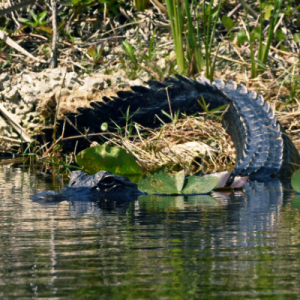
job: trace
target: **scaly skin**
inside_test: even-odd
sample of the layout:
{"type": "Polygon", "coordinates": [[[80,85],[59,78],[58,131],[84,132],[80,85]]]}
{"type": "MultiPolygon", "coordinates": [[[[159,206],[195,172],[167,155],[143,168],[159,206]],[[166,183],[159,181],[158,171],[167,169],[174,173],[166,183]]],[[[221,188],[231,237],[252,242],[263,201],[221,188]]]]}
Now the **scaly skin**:
{"type": "MultiPolygon", "coordinates": [[[[148,81],[149,88],[138,86],[132,87],[133,92],[122,91],[118,92],[118,96],[111,99],[104,97],[104,102],[92,102],[92,108],[78,108],[81,114],[75,118],[75,114],[68,116],[77,126],[80,131],[84,132],[85,128],[89,128],[89,133],[96,133],[100,131],[100,127],[103,122],[107,122],[114,129],[116,124],[124,126],[126,122],[124,117],[129,107],[132,120],[144,126],[153,127],[158,126],[160,122],[156,115],[165,122],[169,121],[161,110],[169,112],[169,100],[174,114],[179,110],[189,115],[199,112],[201,108],[197,100],[203,98],[211,110],[226,104],[230,105],[223,117],[224,125],[232,137],[236,150],[237,164],[233,174],[238,175],[248,175],[254,179],[272,176],[290,177],[300,164],[300,155],[292,142],[281,127],[268,103],[263,100],[262,96],[250,91],[243,85],[238,86],[233,82],[225,83],[219,79],[213,83],[201,78],[196,81],[177,75],[177,79],[173,78],[166,78],[165,82],[148,81]]],[[[68,127],[66,135],[77,134],[72,128],[68,127]]]]}
{"type": "Polygon", "coordinates": [[[32,196],[32,200],[38,202],[53,202],[53,203],[61,201],[95,201],[118,200],[124,201],[127,200],[135,199],[140,195],[145,194],[137,189],[137,184],[132,182],[126,177],[118,175],[114,175],[107,171],[100,171],[94,175],[90,175],[82,171],[73,171],[69,176],[70,180],[68,184],[62,189],[60,193],[53,191],[42,191],[32,196]]]}

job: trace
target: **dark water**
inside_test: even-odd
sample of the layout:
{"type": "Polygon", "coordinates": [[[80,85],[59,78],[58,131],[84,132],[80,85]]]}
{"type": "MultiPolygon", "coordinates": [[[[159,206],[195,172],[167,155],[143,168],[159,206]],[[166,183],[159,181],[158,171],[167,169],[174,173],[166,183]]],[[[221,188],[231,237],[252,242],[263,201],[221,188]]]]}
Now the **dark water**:
{"type": "Polygon", "coordinates": [[[243,192],[217,194],[213,196],[181,197],[158,197],[142,196],[132,201],[95,203],[83,201],[41,204],[32,201],[31,196],[40,190],[58,188],[61,183],[54,182],[51,177],[37,176],[25,166],[0,166],[0,299],[300,299],[300,211],[292,201],[294,194],[283,188],[278,180],[268,184],[248,183],[243,192]]]}

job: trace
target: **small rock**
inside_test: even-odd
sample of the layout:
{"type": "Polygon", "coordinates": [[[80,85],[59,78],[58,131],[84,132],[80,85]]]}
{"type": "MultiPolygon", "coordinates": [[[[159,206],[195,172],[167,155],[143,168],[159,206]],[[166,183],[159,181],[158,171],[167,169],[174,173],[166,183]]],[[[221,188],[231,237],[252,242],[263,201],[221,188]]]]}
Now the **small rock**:
{"type": "Polygon", "coordinates": [[[92,91],[96,89],[96,90],[100,90],[104,89],[105,85],[105,83],[103,79],[102,78],[92,77],[88,77],[84,79],[84,85],[78,89],[81,90],[92,91]]]}
{"type": "Polygon", "coordinates": [[[142,86],[143,84],[142,80],[140,79],[135,79],[137,80],[133,80],[128,82],[130,86],[142,86]]]}
{"type": "Polygon", "coordinates": [[[4,94],[4,97],[5,101],[10,101],[15,102],[19,100],[19,93],[17,87],[13,87],[9,92],[4,94]]]}
{"type": "Polygon", "coordinates": [[[5,81],[4,83],[3,81],[3,86],[4,90],[10,90],[12,86],[10,81],[5,81]]]}
{"type": "Polygon", "coordinates": [[[0,74],[0,82],[2,82],[2,83],[9,80],[10,78],[8,73],[4,73],[0,74]]]}
{"type": "Polygon", "coordinates": [[[166,60],[163,58],[162,58],[157,61],[157,65],[162,69],[165,69],[166,67],[166,60]]]}
{"type": "Polygon", "coordinates": [[[75,90],[74,86],[77,82],[78,86],[83,83],[78,79],[78,75],[74,72],[69,72],[71,73],[67,73],[65,79],[65,84],[64,82],[65,87],[66,87],[72,90],[75,90]]]}

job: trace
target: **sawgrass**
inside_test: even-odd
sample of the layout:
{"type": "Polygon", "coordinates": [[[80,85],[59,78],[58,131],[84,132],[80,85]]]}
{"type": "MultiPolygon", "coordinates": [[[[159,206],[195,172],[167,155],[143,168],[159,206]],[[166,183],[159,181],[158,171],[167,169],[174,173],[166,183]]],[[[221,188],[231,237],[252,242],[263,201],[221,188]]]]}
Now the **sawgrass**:
{"type": "Polygon", "coordinates": [[[179,73],[182,74],[185,68],[185,64],[184,53],[183,45],[184,13],[181,4],[179,0],[166,0],[167,8],[171,25],[171,28],[174,42],[177,62],[178,70],[179,73]]]}

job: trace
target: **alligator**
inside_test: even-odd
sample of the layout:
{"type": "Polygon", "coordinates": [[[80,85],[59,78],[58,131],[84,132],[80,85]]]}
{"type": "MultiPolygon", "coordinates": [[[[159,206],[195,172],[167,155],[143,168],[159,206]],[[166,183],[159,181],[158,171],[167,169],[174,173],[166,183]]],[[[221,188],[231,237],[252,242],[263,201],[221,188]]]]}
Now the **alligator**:
{"type": "MultiPolygon", "coordinates": [[[[76,125],[76,129],[67,123],[65,125],[65,136],[78,135],[78,130],[85,133],[88,128],[88,134],[99,133],[101,124],[107,122],[110,131],[116,130],[116,125],[125,126],[127,120],[124,116],[129,108],[132,121],[147,127],[153,127],[161,125],[161,121],[166,122],[170,121],[162,111],[171,112],[175,115],[178,110],[188,115],[196,114],[202,110],[198,102],[203,98],[211,110],[228,104],[226,111],[223,115],[223,124],[232,138],[236,151],[236,166],[232,174],[240,176],[249,176],[251,180],[268,177],[289,177],[300,167],[300,157],[299,152],[278,121],[268,102],[264,101],[263,97],[252,91],[248,91],[244,85],[238,85],[232,81],[225,83],[221,80],[210,81],[206,79],[200,78],[193,80],[177,74],[175,78],[169,77],[163,82],[153,80],[147,81],[148,87],[140,86],[131,86],[132,91],[121,91],[117,93],[118,97],[103,97],[103,101],[91,102],[91,108],[78,108],[79,114],[72,113],[67,115],[70,121],[76,125]]],[[[83,149],[88,146],[82,138],[77,150],[83,149]]],[[[62,133],[63,127],[62,121],[59,126],[58,134],[62,133]]],[[[74,142],[68,146],[68,140],[64,146],[74,149],[74,142]]]]}
{"type": "Polygon", "coordinates": [[[83,200],[100,201],[104,199],[120,199],[124,200],[125,198],[130,200],[135,199],[140,195],[145,194],[138,190],[137,184],[129,180],[127,177],[119,175],[114,175],[107,171],[100,171],[93,175],[90,175],[82,171],[78,170],[72,172],[69,176],[70,179],[68,184],[64,187],[62,189],[60,193],[50,190],[46,191],[42,191],[32,196],[32,200],[38,202],[57,202],[66,200],[71,201],[81,201],[83,200]]]}

